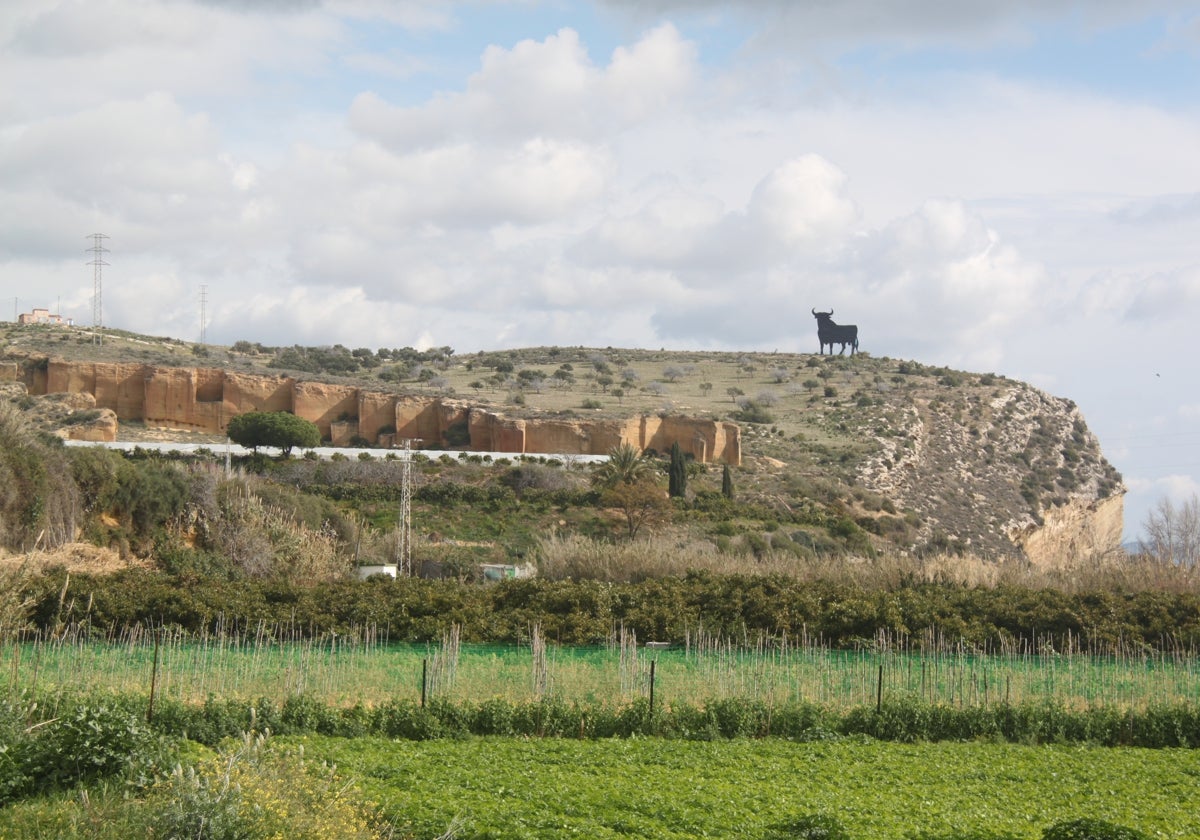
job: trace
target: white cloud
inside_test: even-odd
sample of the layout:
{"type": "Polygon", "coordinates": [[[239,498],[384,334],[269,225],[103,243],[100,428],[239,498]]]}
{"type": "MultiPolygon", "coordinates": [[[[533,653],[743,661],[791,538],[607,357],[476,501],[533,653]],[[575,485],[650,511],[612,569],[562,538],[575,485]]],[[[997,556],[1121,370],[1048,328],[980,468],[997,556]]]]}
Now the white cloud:
{"type": "Polygon", "coordinates": [[[784,248],[806,247],[817,241],[831,237],[843,237],[857,220],[858,212],[853,202],[845,196],[846,177],[838,168],[818,155],[809,154],[784,163],[759,183],[751,198],[747,222],[751,227],[764,231],[775,243],[784,248]]]}
{"type": "Polygon", "coordinates": [[[635,264],[650,267],[680,267],[692,261],[697,253],[704,250],[723,218],[721,203],[713,198],[688,191],[672,181],[650,196],[646,202],[633,213],[605,216],[572,252],[572,256],[594,265],[635,264]]]}
{"type": "Polygon", "coordinates": [[[1157,274],[1139,279],[1127,311],[1128,316],[1132,319],[1158,321],[1178,319],[1189,319],[1200,307],[1200,262],[1194,265],[1169,274],[1157,274]]]}
{"type": "Polygon", "coordinates": [[[661,117],[664,111],[673,111],[673,104],[681,97],[685,96],[697,81],[698,69],[698,55],[695,46],[683,38],[672,24],[662,24],[647,33],[631,47],[618,47],[614,52],[609,66],[600,82],[600,92],[607,108],[626,123],[656,115],[661,117]]]}
{"type": "Polygon", "coordinates": [[[480,70],[471,76],[462,93],[444,94],[416,107],[394,107],[373,92],[357,96],[351,110],[351,126],[361,134],[397,151],[432,147],[486,136],[492,142],[533,137],[586,140],[609,135],[650,114],[659,115],[687,90],[697,73],[695,49],[668,24],[647,33],[634,47],[617,49],[606,69],[594,65],[576,31],[565,28],[541,41],[523,40],[510,49],[489,45],[482,57],[480,70]]]}

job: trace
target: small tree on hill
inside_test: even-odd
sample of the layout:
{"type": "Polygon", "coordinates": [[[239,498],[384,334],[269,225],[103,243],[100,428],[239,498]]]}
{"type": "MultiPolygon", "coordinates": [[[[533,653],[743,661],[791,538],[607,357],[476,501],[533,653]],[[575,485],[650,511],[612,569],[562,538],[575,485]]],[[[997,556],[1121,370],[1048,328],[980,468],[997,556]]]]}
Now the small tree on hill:
{"type": "Polygon", "coordinates": [[[239,415],[231,419],[227,428],[229,438],[240,445],[250,448],[256,452],[259,446],[277,446],[286,458],[294,447],[309,448],[317,446],[321,440],[318,426],[287,411],[274,412],[251,412],[239,415]]]}
{"type": "Polygon", "coordinates": [[[734,496],[734,489],[731,470],[728,464],[723,465],[722,478],[721,493],[724,498],[732,501],[734,496]]]}
{"type": "Polygon", "coordinates": [[[669,500],[658,483],[649,474],[631,482],[620,481],[604,490],[601,496],[601,503],[605,506],[618,509],[625,519],[628,538],[632,541],[644,526],[652,526],[666,520],[670,510],[669,500]]]}
{"type": "Polygon", "coordinates": [[[593,484],[602,489],[610,488],[620,483],[628,484],[636,482],[650,475],[653,470],[653,465],[645,459],[639,449],[628,443],[620,443],[609,452],[608,460],[598,465],[592,475],[593,484]]]}

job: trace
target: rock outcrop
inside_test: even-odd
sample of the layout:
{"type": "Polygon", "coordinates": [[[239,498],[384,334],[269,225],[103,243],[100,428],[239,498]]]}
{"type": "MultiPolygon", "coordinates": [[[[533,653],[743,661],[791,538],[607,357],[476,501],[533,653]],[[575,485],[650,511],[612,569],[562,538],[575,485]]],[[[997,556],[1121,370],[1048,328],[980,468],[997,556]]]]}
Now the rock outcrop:
{"type": "Polygon", "coordinates": [[[1034,564],[1059,566],[1083,558],[1098,559],[1120,550],[1124,489],[1119,476],[1103,457],[1096,437],[1089,431],[1077,406],[1070,400],[1054,397],[1024,383],[996,380],[986,385],[960,385],[945,397],[900,401],[891,407],[889,434],[875,437],[879,449],[861,468],[858,479],[867,487],[922,515],[926,538],[951,550],[965,548],[987,556],[1023,556],[1034,564]]]}
{"type": "Polygon", "coordinates": [[[93,419],[67,426],[57,431],[58,436],[68,440],[95,442],[116,442],[119,428],[118,419],[114,412],[109,409],[99,409],[93,419]]]}
{"type": "MultiPolygon", "coordinates": [[[[740,435],[737,424],[684,416],[643,416],[630,419],[581,420],[550,418],[515,418],[461,401],[433,397],[389,394],[346,385],[305,381],[283,376],[259,376],[208,368],[179,368],[135,364],[49,360],[28,364],[7,363],[0,371],[0,379],[23,380],[30,394],[89,394],[96,408],[109,411],[115,419],[143,422],[151,428],[222,434],[231,418],[250,411],[289,411],[318,425],[323,438],[341,446],[360,440],[386,446],[406,438],[432,448],[450,445],[481,451],[514,453],[605,454],[620,442],[664,452],[675,443],[700,462],[721,460],[735,466],[741,463],[740,435]]],[[[113,440],[117,432],[97,420],[94,430],[76,433],[112,436],[79,439],[113,440]]]]}
{"type": "Polygon", "coordinates": [[[1123,496],[1115,495],[1104,499],[1094,500],[1074,499],[1059,507],[1052,508],[1045,512],[1041,526],[1031,524],[1015,530],[1010,535],[1014,542],[1022,548],[1028,560],[1038,567],[1061,567],[1082,561],[1103,561],[1107,556],[1119,556],[1123,526],[1123,496]]]}

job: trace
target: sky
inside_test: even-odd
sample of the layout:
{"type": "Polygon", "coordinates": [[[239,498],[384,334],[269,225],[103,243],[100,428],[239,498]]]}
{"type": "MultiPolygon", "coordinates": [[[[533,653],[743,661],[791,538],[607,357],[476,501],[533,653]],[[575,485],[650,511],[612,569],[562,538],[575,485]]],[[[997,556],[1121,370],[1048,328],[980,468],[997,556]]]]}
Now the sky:
{"type": "Polygon", "coordinates": [[[88,326],[93,322],[92,233],[104,233],[103,324],[189,340],[206,341],[365,347],[449,346],[459,353],[539,345],[806,352],[818,350],[813,307],[859,327],[861,349],[874,355],[1010,376],[1076,402],[1126,484],[1126,538],[1137,539],[1148,512],[1163,499],[1182,503],[1200,489],[1200,374],[1195,363],[1200,307],[1200,10],[1190,2],[1027,0],[741,0],[445,0],[2,0],[0,25],[0,318],[42,306],[88,326]]]}

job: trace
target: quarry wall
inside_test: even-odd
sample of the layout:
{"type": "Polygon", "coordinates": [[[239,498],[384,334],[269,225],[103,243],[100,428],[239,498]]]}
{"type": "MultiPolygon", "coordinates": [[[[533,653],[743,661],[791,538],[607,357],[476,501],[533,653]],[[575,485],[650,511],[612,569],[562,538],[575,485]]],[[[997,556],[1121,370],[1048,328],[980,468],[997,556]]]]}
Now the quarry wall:
{"type": "Polygon", "coordinates": [[[740,432],[737,424],[684,416],[646,416],[616,419],[513,418],[469,403],[430,396],[396,395],[345,385],[304,381],[285,376],[252,375],[215,368],[179,368],[127,363],[84,362],[50,359],[43,364],[16,366],[0,372],[24,381],[30,394],[85,393],[94,396],[96,408],[110,409],[119,420],[143,422],[147,427],[216,434],[224,432],[231,418],[250,411],[289,411],[317,425],[324,439],[341,446],[359,438],[385,447],[405,437],[431,447],[465,444],[470,450],[537,454],[606,454],[620,442],[665,453],[675,443],[699,462],[722,461],[735,466],[741,464],[740,432]]]}

